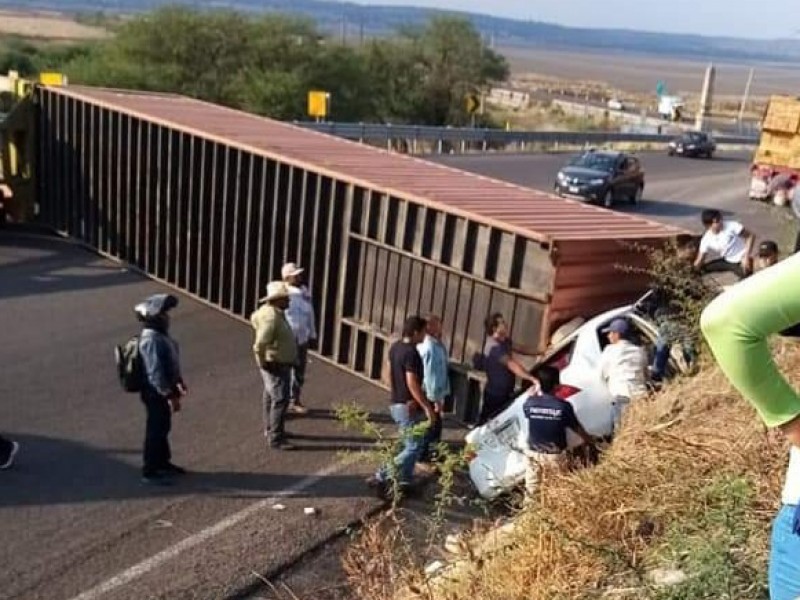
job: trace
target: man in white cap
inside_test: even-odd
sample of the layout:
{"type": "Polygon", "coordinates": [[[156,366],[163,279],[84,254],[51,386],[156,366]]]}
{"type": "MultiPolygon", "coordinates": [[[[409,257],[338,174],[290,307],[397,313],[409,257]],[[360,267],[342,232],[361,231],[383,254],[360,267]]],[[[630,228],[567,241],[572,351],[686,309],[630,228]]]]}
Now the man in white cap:
{"type": "Polygon", "coordinates": [[[600,374],[612,398],[612,416],[614,432],[618,432],[624,411],[631,401],[647,395],[648,391],[647,384],[648,360],[646,352],[631,341],[632,331],[630,322],[624,318],[616,318],[601,332],[607,335],[609,342],[603,349],[600,360],[600,374]]]}
{"type": "Polygon", "coordinates": [[[290,393],[292,370],[297,358],[297,344],[291,328],[286,318],[285,312],[289,305],[290,295],[288,287],[281,280],[268,283],[266,296],[261,299],[265,304],[251,315],[250,321],[255,331],[255,339],[253,349],[264,382],[263,405],[264,433],[270,448],[281,450],[294,450],[294,446],[287,442],[284,426],[290,393]]]}
{"type": "Polygon", "coordinates": [[[281,275],[289,290],[290,300],[286,313],[286,317],[293,331],[297,344],[297,359],[293,369],[289,411],[296,414],[306,414],[307,410],[301,401],[301,394],[305,379],[308,356],[309,343],[317,338],[313,304],[310,292],[302,282],[303,269],[293,262],[288,262],[282,268],[281,275]]]}

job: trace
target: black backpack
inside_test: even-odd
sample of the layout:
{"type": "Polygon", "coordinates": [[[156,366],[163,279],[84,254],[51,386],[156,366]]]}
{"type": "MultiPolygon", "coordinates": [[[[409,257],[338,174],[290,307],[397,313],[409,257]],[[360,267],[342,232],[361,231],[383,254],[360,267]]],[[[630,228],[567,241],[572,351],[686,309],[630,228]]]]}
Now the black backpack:
{"type": "Polygon", "coordinates": [[[117,345],[114,352],[118,375],[122,388],[127,392],[133,393],[141,391],[144,381],[144,369],[139,347],[139,335],[131,337],[124,345],[117,345]]]}

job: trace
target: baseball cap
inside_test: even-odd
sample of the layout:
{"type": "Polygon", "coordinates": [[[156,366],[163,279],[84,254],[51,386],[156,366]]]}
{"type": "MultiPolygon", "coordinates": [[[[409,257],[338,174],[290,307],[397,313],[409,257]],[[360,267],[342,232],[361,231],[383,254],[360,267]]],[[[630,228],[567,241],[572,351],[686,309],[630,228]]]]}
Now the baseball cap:
{"type": "Polygon", "coordinates": [[[284,280],[288,277],[299,275],[304,272],[304,268],[299,268],[296,263],[292,262],[284,264],[281,270],[281,275],[284,280]]]}
{"type": "Polygon", "coordinates": [[[773,241],[769,240],[765,240],[760,243],[758,249],[758,255],[761,257],[772,256],[778,254],[779,250],[777,244],[773,241]]]}
{"type": "Polygon", "coordinates": [[[134,307],[135,312],[143,318],[151,318],[175,308],[178,304],[178,298],[171,294],[162,293],[152,295],[145,300],[134,307]]]}
{"type": "Polygon", "coordinates": [[[603,329],[603,333],[609,333],[613,332],[619,334],[623,336],[627,335],[630,331],[630,325],[627,319],[619,318],[612,320],[608,327],[603,329]]]}

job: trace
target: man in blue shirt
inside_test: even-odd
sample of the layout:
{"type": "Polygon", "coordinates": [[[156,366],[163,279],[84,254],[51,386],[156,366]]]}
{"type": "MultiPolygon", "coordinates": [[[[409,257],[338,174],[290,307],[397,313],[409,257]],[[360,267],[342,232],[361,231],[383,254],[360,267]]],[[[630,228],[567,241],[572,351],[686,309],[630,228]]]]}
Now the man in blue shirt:
{"type": "Polygon", "coordinates": [[[434,419],[426,437],[423,441],[419,462],[426,463],[430,462],[431,456],[431,446],[435,447],[441,440],[442,430],[442,418],[445,402],[451,391],[449,376],[449,353],[442,341],[442,326],[441,319],[435,315],[429,315],[425,318],[427,322],[425,340],[416,347],[422,359],[424,370],[422,387],[428,400],[432,403],[434,410],[434,419]]]}
{"type": "Polygon", "coordinates": [[[564,466],[567,447],[567,429],[571,429],[589,445],[593,445],[593,440],[580,423],[570,403],[555,396],[554,392],[560,384],[560,373],[555,367],[543,366],[537,369],[534,375],[538,381],[538,385],[531,388],[531,395],[524,403],[523,410],[528,426],[528,449],[526,453],[528,461],[525,478],[526,499],[532,499],[540,482],[543,469],[549,468],[560,469],[564,466]]]}
{"type": "Polygon", "coordinates": [[[154,485],[170,485],[172,476],[185,474],[186,470],[171,463],[171,452],[168,438],[171,427],[171,415],[181,409],[180,399],[188,392],[181,373],[177,343],[169,336],[170,312],[178,303],[178,299],[170,294],[155,294],[136,306],[134,310],[143,327],[139,340],[139,348],[144,374],[144,379],[140,394],[146,410],[146,429],[143,455],[142,483],[154,485]]]}

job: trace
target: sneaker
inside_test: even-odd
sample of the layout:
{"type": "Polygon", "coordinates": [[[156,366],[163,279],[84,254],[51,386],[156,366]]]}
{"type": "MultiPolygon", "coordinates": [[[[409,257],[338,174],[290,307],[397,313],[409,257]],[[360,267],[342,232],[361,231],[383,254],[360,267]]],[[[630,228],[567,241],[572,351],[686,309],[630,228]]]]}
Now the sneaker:
{"type": "Polygon", "coordinates": [[[162,487],[170,486],[174,484],[174,482],[170,477],[160,474],[150,474],[146,475],[142,475],[141,482],[146,485],[162,487]]]}
{"type": "Polygon", "coordinates": [[[294,451],[298,448],[287,441],[284,440],[279,442],[269,444],[269,448],[272,450],[289,451],[294,451]]]}
{"type": "Polygon", "coordinates": [[[161,475],[187,475],[187,470],[183,468],[172,463],[168,463],[168,464],[157,471],[161,475]]]}
{"type": "Polygon", "coordinates": [[[19,442],[11,441],[11,448],[5,461],[0,466],[0,470],[5,470],[10,468],[14,464],[15,457],[19,450],[20,446],[19,442]]]}
{"type": "Polygon", "coordinates": [[[288,408],[288,412],[292,414],[299,415],[305,415],[309,413],[308,409],[304,405],[299,402],[292,402],[288,408]]]}

